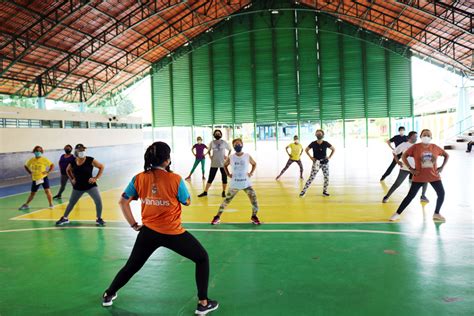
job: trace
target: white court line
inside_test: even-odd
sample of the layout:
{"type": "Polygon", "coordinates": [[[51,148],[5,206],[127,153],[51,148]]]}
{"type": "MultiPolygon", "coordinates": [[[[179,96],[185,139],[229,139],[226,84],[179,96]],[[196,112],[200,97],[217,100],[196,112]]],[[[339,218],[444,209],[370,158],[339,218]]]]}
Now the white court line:
{"type": "MultiPolygon", "coordinates": [[[[296,229],[267,229],[258,230],[248,229],[187,229],[187,231],[196,232],[225,232],[248,233],[361,233],[374,234],[397,235],[416,237],[440,237],[440,236],[416,234],[416,233],[395,232],[391,231],[369,230],[345,229],[337,230],[339,229],[304,229],[300,230],[296,229]]],[[[76,229],[115,230],[130,230],[130,227],[88,227],[84,226],[74,227],[65,227],[60,227],[27,228],[22,229],[0,230],[0,233],[25,232],[30,231],[62,230],[76,229]]],[[[451,239],[473,240],[472,236],[443,236],[447,239],[451,239]]]]}

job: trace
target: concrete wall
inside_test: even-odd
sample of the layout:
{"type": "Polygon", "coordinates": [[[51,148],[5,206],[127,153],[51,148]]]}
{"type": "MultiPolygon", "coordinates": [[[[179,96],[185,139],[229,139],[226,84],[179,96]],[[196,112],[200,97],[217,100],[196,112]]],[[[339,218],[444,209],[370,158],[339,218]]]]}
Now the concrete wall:
{"type": "MultiPolygon", "coordinates": [[[[69,144],[73,146],[78,143],[83,143],[88,149],[88,155],[93,157],[105,164],[113,164],[132,159],[140,159],[143,155],[143,129],[90,129],[68,128],[0,128],[0,181],[22,178],[26,176],[23,165],[32,155],[31,151],[36,144],[43,147],[45,151],[45,156],[57,165],[60,156],[63,152],[64,145],[69,144]]],[[[109,116],[90,113],[82,113],[62,111],[49,111],[34,109],[28,109],[0,106],[0,118],[28,119],[101,122],[109,122],[109,116]]],[[[118,123],[140,124],[142,119],[132,118],[118,118],[118,123]]]]}

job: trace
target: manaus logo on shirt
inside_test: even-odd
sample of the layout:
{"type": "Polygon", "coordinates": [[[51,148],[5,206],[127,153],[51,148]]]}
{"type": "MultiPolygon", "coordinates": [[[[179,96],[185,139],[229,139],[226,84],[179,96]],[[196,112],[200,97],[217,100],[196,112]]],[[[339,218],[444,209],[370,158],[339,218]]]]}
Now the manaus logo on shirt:
{"type": "Polygon", "coordinates": [[[158,199],[148,198],[148,197],[142,200],[142,204],[146,205],[147,206],[170,206],[171,204],[169,200],[158,199]]]}

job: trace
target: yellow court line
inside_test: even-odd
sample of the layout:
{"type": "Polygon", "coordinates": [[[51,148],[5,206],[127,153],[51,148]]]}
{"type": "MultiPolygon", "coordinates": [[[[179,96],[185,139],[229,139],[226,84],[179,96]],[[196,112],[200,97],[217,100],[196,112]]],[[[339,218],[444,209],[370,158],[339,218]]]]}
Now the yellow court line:
{"type": "MultiPolygon", "coordinates": [[[[395,207],[393,203],[382,204],[379,200],[379,193],[372,190],[361,195],[358,191],[345,186],[342,190],[334,189],[334,195],[330,197],[325,197],[315,194],[315,190],[309,191],[304,198],[297,197],[300,186],[280,181],[276,186],[270,186],[264,181],[254,182],[254,187],[257,191],[260,209],[259,216],[262,222],[269,224],[289,223],[294,224],[339,224],[352,223],[356,224],[377,223],[388,223],[387,219],[394,211],[395,207]]],[[[182,217],[183,223],[209,223],[215,214],[223,199],[216,191],[220,192],[219,188],[214,188],[206,198],[199,198],[195,196],[201,192],[201,186],[188,185],[189,190],[192,197],[192,206],[183,208],[182,217]]],[[[251,212],[251,206],[245,193],[241,192],[232,202],[222,216],[222,223],[249,223],[251,212]]],[[[101,191],[103,206],[103,217],[106,222],[123,222],[123,216],[117,202],[122,191],[121,187],[101,191]]],[[[53,209],[42,209],[10,218],[14,220],[56,220],[63,215],[67,202],[56,205],[53,209]]],[[[96,221],[95,206],[92,199],[86,194],[85,198],[81,198],[69,217],[73,221],[96,221]]],[[[140,203],[135,201],[132,205],[133,213],[139,215],[140,211],[140,203]]]]}

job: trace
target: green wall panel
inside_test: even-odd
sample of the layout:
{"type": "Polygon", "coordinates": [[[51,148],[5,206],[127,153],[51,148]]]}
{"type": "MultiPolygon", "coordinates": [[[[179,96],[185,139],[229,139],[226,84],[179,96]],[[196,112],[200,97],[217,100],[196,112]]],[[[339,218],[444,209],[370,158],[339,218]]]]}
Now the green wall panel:
{"type": "Polygon", "coordinates": [[[172,92],[173,90],[173,104],[176,104],[175,108],[179,106],[179,111],[174,111],[174,126],[188,126],[193,125],[192,99],[191,90],[191,73],[189,69],[190,65],[189,61],[191,56],[187,55],[179,59],[173,64],[172,70],[173,82],[172,92]]]}
{"type": "MultiPolygon", "coordinates": [[[[252,82],[252,69],[250,33],[245,33],[235,36],[233,39],[234,70],[235,96],[235,123],[250,123],[254,122],[254,113],[253,98],[254,88],[252,82]]],[[[239,29],[239,24],[234,29],[239,29]]]]}
{"type": "Polygon", "coordinates": [[[263,28],[263,30],[259,30],[254,33],[255,43],[255,66],[254,64],[256,75],[256,116],[257,122],[264,123],[276,122],[276,102],[274,92],[274,77],[272,44],[272,32],[268,28],[268,21],[264,21],[262,17],[257,17],[255,20],[255,26],[257,30],[263,28]]]}
{"type": "Polygon", "coordinates": [[[178,49],[173,59],[163,59],[153,65],[152,88],[153,126],[232,124],[248,123],[271,124],[278,122],[297,122],[361,118],[398,117],[410,117],[413,113],[410,60],[400,55],[403,50],[399,44],[380,41],[385,47],[378,45],[374,34],[357,31],[357,27],[340,22],[331,16],[307,11],[281,11],[278,15],[263,11],[258,14],[243,15],[223,22],[211,32],[202,35],[189,46],[178,49]]]}
{"type": "Polygon", "coordinates": [[[317,63],[316,36],[315,31],[303,30],[298,30],[298,46],[299,62],[300,66],[299,75],[300,105],[300,121],[315,121],[320,119],[319,102],[320,95],[319,94],[319,80],[317,63]]]}
{"type": "Polygon", "coordinates": [[[294,17],[292,11],[285,11],[280,18],[279,24],[284,29],[278,29],[274,31],[275,39],[275,47],[277,91],[277,103],[278,121],[283,122],[298,122],[298,116],[297,96],[298,90],[296,64],[296,38],[295,29],[292,28],[294,24],[294,17]]]}
{"type": "Polygon", "coordinates": [[[191,53],[192,64],[193,86],[194,112],[194,120],[196,125],[213,125],[213,101],[211,87],[211,75],[209,67],[209,54],[210,46],[204,46],[191,53]]]}
{"type": "Polygon", "coordinates": [[[160,70],[159,72],[153,72],[151,81],[152,87],[152,103],[154,108],[153,111],[153,125],[158,127],[171,126],[173,125],[172,113],[171,96],[170,65],[168,65],[160,70]]]}
{"type": "Polygon", "coordinates": [[[386,64],[385,57],[385,50],[373,44],[368,43],[365,44],[366,58],[366,64],[367,96],[368,107],[367,110],[368,117],[373,118],[384,117],[388,117],[387,90],[386,64]]]}

